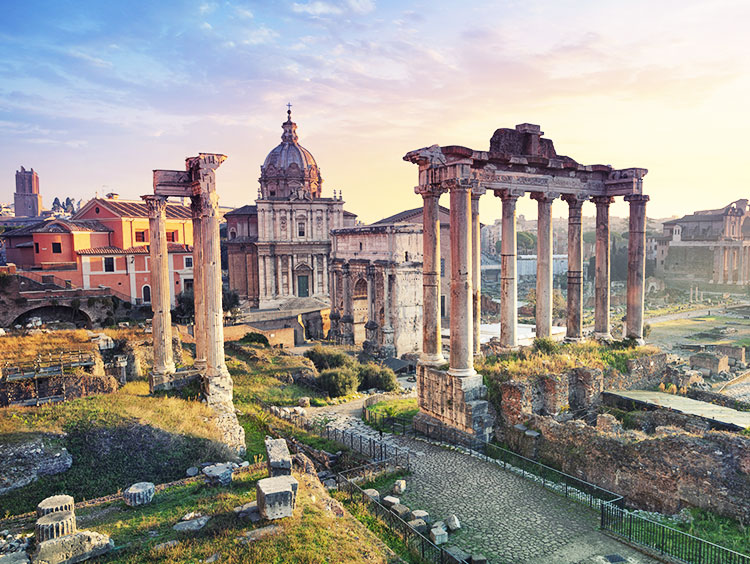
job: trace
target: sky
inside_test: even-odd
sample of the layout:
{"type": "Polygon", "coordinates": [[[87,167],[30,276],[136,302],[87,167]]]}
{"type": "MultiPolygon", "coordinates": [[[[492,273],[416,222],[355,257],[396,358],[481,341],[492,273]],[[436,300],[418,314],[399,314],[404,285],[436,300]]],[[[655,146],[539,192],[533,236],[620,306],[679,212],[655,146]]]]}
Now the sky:
{"type": "MultiPolygon", "coordinates": [[[[479,2],[360,0],[174,1],[85,2],[32,0],[4,3],[0,29],[0,202],[12,201],[15,171],[22,165],[37,170],[46,207],[57,197],[87,198],[113,191],[132,199],[152,191],[152,169],[184,169],[184,159],[200,152],[222,152],[229,157],[216,174],[222,205],[240,206],[256,200],[261,163],[279,141],[289,101],[301,144],[313,153],[324,177],[323,196],[342,189],[346,207],[367,223],[422,203],[412,190],[417,182],[417,166],[401,160],[408,151],[438,143],[487,150],[494,130],[526,122],[539,124],[556,149],[582,163],[648,168],[643,190],[650,195],[649,217],[669,217],[721,206],[748,195],[746,170],[750,93],[750,3],[745,0],[516,0],[479,2]]],[[[488,195],[481,199],[481,221],[490,223],[500,216],[500,200],[488,195]]],[[[535,218],[536,203],[528,198],[519,200],[518,212],[535,218]]],[[[627,204],[617,201],[612,215],[627,216],[627,204]]],[[[564,216],[567,206],[559,201],[552,207],[555,216],[564,216]]],[[[583,215],[594,215],[595,206],[586,203],[583,215]]]]}

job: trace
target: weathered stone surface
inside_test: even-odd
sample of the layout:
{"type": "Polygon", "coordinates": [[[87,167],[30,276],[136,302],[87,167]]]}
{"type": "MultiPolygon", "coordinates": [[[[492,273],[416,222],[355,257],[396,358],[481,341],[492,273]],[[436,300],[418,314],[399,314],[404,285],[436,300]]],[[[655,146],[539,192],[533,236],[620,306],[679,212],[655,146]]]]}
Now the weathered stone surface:
{"type": "Polygon", "coordinates": [[[482,554],[472,554],[471,557],[471,564],[487,564],[487,558],[482,554]]]}
{"type": "Polygon", "coordinates": [[[210,465],[203,469],[203,474],[211,485],[220,486],[228,486],[232,481],[232,477],[234,468],[231,463],[220,463],[218,464],[210,465]]]}
{"type": "Polygon", "coordinates": [[[368,489],[364,490],[364,493],[374,500],[375,502],[379,502],[380,500],[380,495],[378,491],[374,489],[368,489]]]}
{"type": "Polygon", "coordinates": [[[262,519],[258,506],[257,501],[253,501],[240,506],[233,509],[234,512],[238,517],[248,519],[252,522],[255,523],[262,519]]]}
{"type": "Polygon", "coordinates": [[[199,474],[199,470],[197,467],[194,466],[189,468],[186,471],[186,475],[189,477],[193,477],[199,474]]]}
{"type": "Polygon", "coordinates": [[[390,510],[402,519],[406,520],[410,513],[410,509],[406,506],[402,504],[398,503],[391,506],[390,510]]]}
{"type": "Polygon", "coordinates": [[[310,407],[310,398],[305,396],[306,397],[300,397],[298,401],[298,405],[303,408],[307,408],[310,407]]]}
{"type": "Polygon", "coordinates": [[[452,545],[445,548],[447,558],[447,562],[451,564],[462,564],[465,562],[469,562],[471,557],[469,553],[456,546],[452,545]]]}
{"type": "Polygon", "coordinates": [[[150,482],[139,482],[132,485],[123,491],[123,499],[127,505],[133,507],[147,504],[151,502],[154,496],[155,490],[154,484],[150,482]]]}
{"type": "Polygon", "coordinates": [[[43,499],[37,506],[37,516],[41,517],[50,513],[61,511],[65,511],[74,512],[74,500],[72,496],[66,495],[57,495],[43,499]]]}
{"type": "Polygon", "coordinates": [[[285,438],[275,439],[267,437],[265,441],[265,446],[267,454],[269,476],[274,477],[276,476],[291,475],[292,460],[285,438]]]}
{"type": "Polygon", "coordinates": [[[403,494],[406,490],[406,481],[402,479],[403,480],[396,480],[396,481],[393,488],[393,493],[397,495],[399,495],[403,494]]]}
{"type": "Polygon", "coordinates": [[[437,527],[433,527],[430,531],[430,539],[435,545],[439,545],[444,544],[448,542],[448,532],[444,529],[437,527]]]}
{"type": "Polygon", "coordinates": [[[716,375],[721,372],[729,370],[728,356],[724,354],[719,354],[704,352],[690,356],[690,366],[694,369],[704,369],[710,371],[710,375],[716,375]]]}
{"type": "Polygon", "coordinates": [[[35,527],[35,535],[38,543],[40,542],[72,534],[76,532],[76,521],[75,514],[71,511],[56,511],[47,514],[37,520],[35,527]]]}
{"type": "Polygon", "coordinates": [[[388,508],[390,508],[394,505],[400,503],[400,499],[396,497],[392,496],[384,496],[381,501],[382,505],[388,508]]]}
{"type": "Polygon", "coordinates": [[[269,525],[264,527],[263,527],[246,532],[241,539],[242,541],[247,543],[255,541],[265,537],[271,535],[275,534],[281,531],[281,527],[277,525],[269,525]]]}
{"type": "Polygon", "coordinates": [[[445,521],[445,523],[449,531],[454,531],[460,529],[461,527],[459,520],[455,514],[451,514],[445,521]]]}
{"type": "Polygon", "coordinates": [[[429,529],[429,525],[422,519],[413,519],[409,521],[408,520],[407,524],[420,533],[424,535],[428,533],[429,529]]]}
{"type": "Polygon", "coordinates": [[[197,531],[201,529],[207,524],[210,519],[209,516],[203,516],[192,519],[181,521],[174,525],[173,528],[175,531],[182,532],[193,532],[197,531]]]}
{"type": "Polygon", "coordinates": [[[278,477],[266,478],[258,481],[256,485],[256,496],[259,510],[262,517],[271,520],[292,516],[296,500],[297,480],[290,476],[276,476],[278,477]]]}
{"type": "Polygon", "coordinates": [[[108,553],[114,546],[114,542],[106,535],[90,531],[82,531],[77,533],[49,540],[39,543],[31,559],[32,564],[74,564],[108,553]]]}
{"type": "Polygon", "coordinates": [[[429,524],[431,521],[430,517],[428,512],[424,510],[413,510],[410,516],[412,520],[419,519],[423,520],[429,524]]]}
{"type": "Polygon", "coordinates": [[[25,550],[4,555],[0,555],[0,564],[29,564],[30,560],[25,550]]]}
{"type": "Polygon", "coordinates": [[[157,544],[153,548],[154,551],[160,551],[168,549],[175,547],[179,545],[179,541],[177,540],[171,540],[166,542],[157,544]]]}
{"type": "Polygon", "coordinates": [[[68,470],[72,464],[73,458],[65,448],[58,445],[56,441],[50,441],[49,438],[60,438],[58,436],[36,438],[22,443],[0,444],[0,458],[3,462],[3,467],[0,476],[0,495],[25,486],[35,481],[41,476],[57,474],[68,470]]]}

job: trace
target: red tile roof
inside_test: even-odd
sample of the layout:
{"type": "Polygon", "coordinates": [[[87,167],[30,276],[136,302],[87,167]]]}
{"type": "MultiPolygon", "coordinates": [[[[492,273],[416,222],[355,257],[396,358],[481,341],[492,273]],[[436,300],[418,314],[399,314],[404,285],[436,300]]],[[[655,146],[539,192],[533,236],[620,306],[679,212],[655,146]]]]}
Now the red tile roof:
{"type": "MultiPolygon", "coordinates": [[[[142,245],[124,249],[116,247],[99,247],[79,250],[77,254],[82,255],[148,255],[150,252],[150,245],[142,245]]],[[[168,243],[168,253],[193,253],[193,248],[189,245],[174,243],[168,243]]]]}
{"type": "MultiPolygon", "coordinates": [[[[144,201],[113,199],[94,198],[84,206],[74,217],[74,219],[79,216],[84,209],[89,209],[93,203],[103,206],[121,217],[130,218],[148,218],[148,208],[144,201]]],[[[166,215],[167,219],[182,219],[186,220],[191,219],[192,215],[190,207],[179,203],[167,202],[166,215]]]]}
{"type": "Polygon", "coordinates": [[[28,236],[37,233],[74,232],[92,232],[107,233],[113,231],[96,220],[72,220],[55,218],[39,222],[6,232],[3,236],[8,237],[28,236]]]}

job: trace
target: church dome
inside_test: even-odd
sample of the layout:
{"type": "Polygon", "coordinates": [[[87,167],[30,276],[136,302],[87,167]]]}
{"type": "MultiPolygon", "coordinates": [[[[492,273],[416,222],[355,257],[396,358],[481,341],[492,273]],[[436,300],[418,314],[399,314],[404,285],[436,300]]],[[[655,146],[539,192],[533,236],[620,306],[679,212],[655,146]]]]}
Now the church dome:
{"type": "Polygon", "coordinates": [[[280,144],[270,151],[261,168],[261,194],[263,199],[287,199],[316,198],[320,197],[322,181],[317,164],[312,154],[298,143],[298,138],[296,133],[297,125],[291,119],[291,109],[288,109],[288,120],[282,124],[283,131],[280,144]]]}

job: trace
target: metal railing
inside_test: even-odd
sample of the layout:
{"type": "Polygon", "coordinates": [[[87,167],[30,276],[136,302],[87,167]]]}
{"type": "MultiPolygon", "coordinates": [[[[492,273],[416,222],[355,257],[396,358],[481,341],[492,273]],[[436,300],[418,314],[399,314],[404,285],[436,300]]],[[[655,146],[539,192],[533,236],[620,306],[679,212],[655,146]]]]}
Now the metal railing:
{"type": "MultiPolygon", "coordinates": [[[[624,508],[625,500],[622,496],[518,454],[501,446],[476,440],[472,446],[473,454],[478,454],[510,471],[537,482],[549,490],[600,511],[600,528],[626,540],[630,543],[642,546],[686,564],[750,564],[750,556],[745,555],[661,523],[641,516],[624,508]]],[[[465,439],[460,431],[440,427],[423,432],[415,429],[408,419],[388,416],[363,409],[363,419],[394,433],[416,436],[427,435],[430,439],[457,444],[465,444],[465,439]]]]}
{"type": "Polygon", "coordinates": [[[339,490],[349,495],[350,502],[360,502],[369,513],[388,527],[403,543],[408,550],[420,561],[431,564],[468,564],[465,560],[456,557],[443,548],[434,544],[431,540],[415,529],[400,517],[367,494],[354,480],[359,479],[371,480],[378,476],[403,468],[396,462],[388,459],[348,471],[337,476],[337,482],[339,490]]]}
{"type": "Polygon", "coordinates": [[[39,355],[35,360],[31,361],[13,363],[7,362],[3,364],[0,371],[0,375],[3,379],[10,380],[18,380],[22,379],[48,375],[54,375],[64,373],[66,368],[69,369],[85,366],[90,366],[94,364],[94,356],[92,352],[79,350],[75,351],[62,352],[54,355],[51,352],[46,355],[39,355]]]}
{"type": "Polygon", "coordinates": [[[601,528],[627,540],[628,542],[649,548],[659,553],[688,564],[750,564],[750,556],[742,554],[650,519],[641,516],[635,513],[609,503],[602,503],[601,508],[601,528]]]}

